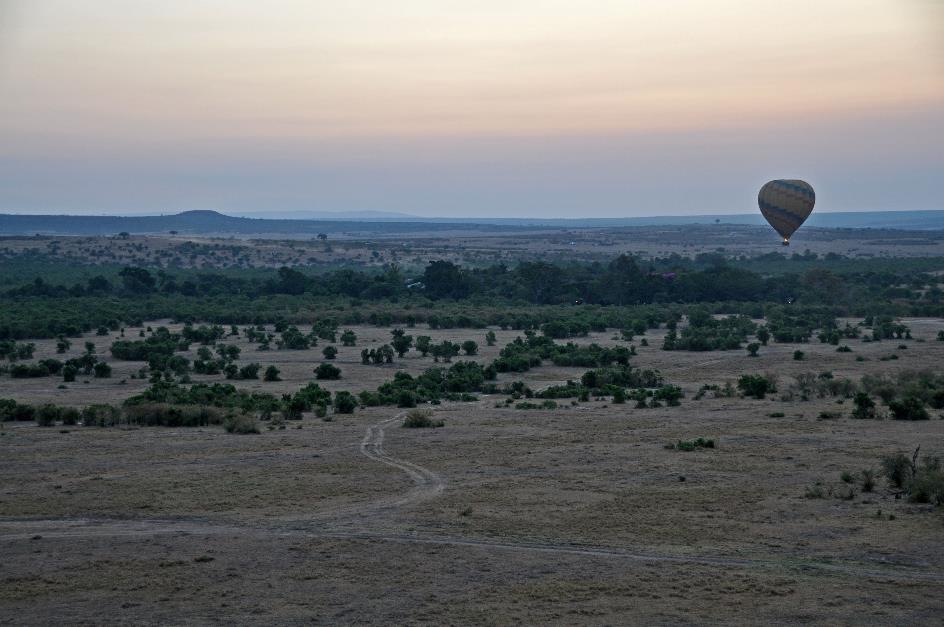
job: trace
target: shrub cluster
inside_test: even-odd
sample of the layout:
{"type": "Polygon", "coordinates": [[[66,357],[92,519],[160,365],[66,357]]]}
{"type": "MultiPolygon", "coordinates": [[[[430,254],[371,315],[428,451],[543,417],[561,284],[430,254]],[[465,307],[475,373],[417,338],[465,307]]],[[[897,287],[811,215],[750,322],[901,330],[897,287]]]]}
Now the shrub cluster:
{"type": "Polygon", "coordinates": [[[407,428],[435,428],[444,426],[444,420],[433,420],[431,411],[413,410],[406,414],[402,427],[407,428]]]}

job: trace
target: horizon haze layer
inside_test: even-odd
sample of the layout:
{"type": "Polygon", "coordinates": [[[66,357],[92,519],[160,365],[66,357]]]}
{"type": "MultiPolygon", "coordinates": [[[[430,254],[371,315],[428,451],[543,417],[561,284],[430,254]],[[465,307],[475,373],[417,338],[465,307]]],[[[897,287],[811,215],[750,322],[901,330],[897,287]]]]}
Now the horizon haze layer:
{"type": "Polygon", "coordinates": [[[944,162],[944,6],[921,0],[836,0],[826,3],[785,2],[594,0],[575,5],[554,0],[460,2],[326,3],[274,0],[264,7],[246,0],[148,3],[9,0],[0,4],[0,211],[81,213],[154,212],[173,207],[244,213],[312,211],[408,213],[422,217],[447,216],[571,218],[754,212],[758,188],[773,178],[802,178],[817,190],[817,212],[939,209],[939,181],[944,162]]]}

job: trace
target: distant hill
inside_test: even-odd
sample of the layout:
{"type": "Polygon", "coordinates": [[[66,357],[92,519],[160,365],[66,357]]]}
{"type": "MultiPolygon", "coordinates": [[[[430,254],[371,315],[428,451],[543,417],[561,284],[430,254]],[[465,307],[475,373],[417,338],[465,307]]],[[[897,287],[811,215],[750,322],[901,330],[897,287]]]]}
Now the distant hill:
{"type": "MultiPolygon", "coordinates": [[[[367,211],[358,218],[341,219],[347,214],[337,213],[338,219],[299,219],[255,218],[225,215],[216,211],[198,210],[169,215],[149,216],[92,216],[0,214],[0,235],[58,234],[63,235],[112,235],[123,232],[138,234],[166,234],[173,231],[182,234],[229,234],[242,236],[272,234],[314,236],[319,233],[334,234],[382,235],[386,234],[467,230],[492,231],[523,230],[538,227],[567,229],[723,223],[721,224],[765,225],[761,215],[747,214],[618,218],[557,219],[507,218],[421,218],[399,214],[367,211]],[[384,217],[367,217],[377,212],[384,217]]],[[[877,212],[815,213],[806,224],[812,227],[917,230],[944,230],[944,211],[886,211],[877,212]]]]}
{"type": "MultiPolygon", "coordinates": [[[[315,236],[319,233],[331,234],[348,233],[395,233],[456,230],[457,224],[445,222],[384,221],[271,219],[235,217],[208,210],[194,210],[171,215],[151,216],[92,216],[0,214],[0,235],[31,235],[35,234],[64,235],[112,235],[124,232],[131,234],[166,234],[173,231],[182,234],[230,234],[237,235],[278,234],[315,236]]],[[[481,225],[474,228],[490,230],[506,230],[508,225],[481,225]]]]}

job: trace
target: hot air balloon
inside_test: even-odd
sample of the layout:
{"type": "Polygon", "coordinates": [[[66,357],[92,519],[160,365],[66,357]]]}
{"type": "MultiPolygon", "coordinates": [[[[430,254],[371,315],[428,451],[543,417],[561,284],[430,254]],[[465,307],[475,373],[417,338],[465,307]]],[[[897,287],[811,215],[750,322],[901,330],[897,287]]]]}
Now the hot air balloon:
{"type": "Polygon", "coordinates": [[[767,182],[760,190],[758,197],[758,203],[762,214],[769,223],[783,238],[783,245],[787,246],[792,235],[799,228],[812,212],[815,202],[815,193],[812,187],[804,181],[800,180],[777,179],[767,182]]]}

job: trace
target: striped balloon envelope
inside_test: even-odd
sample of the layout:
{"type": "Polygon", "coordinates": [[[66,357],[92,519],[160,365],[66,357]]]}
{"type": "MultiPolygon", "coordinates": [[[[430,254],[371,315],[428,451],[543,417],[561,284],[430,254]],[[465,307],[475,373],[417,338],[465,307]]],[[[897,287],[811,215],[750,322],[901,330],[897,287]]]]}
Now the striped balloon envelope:
{"type": "Polygon", "coordinates": [[[804,181],[798,180],[777,179],[768,182],[761,189],[758,195],[758,201],[759,207],[764,217],[783,238],[783,245],[789,245],[789,240],[795,231],[799,228],[812,212],[815,202],[815,193],[812,187],[804,181]]]}

